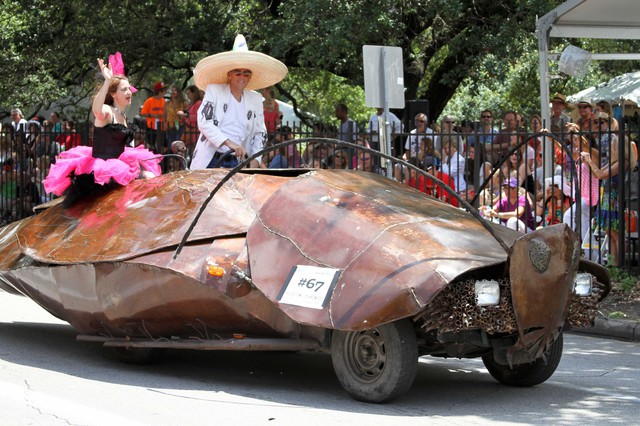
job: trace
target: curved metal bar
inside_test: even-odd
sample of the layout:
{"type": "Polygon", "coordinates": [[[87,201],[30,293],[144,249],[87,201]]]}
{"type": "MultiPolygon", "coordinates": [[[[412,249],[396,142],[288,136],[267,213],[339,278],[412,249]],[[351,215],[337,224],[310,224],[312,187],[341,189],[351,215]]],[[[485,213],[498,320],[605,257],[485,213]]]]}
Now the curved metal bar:
{"type": "Polygon", "coordinates": [[[177,248],[173,258],[177,258],[207,206],[221,187],[253,160],[265,154],[291,145],[303,143],[328,143],[336,146],[340,146],[352,148],[362,152],[368,152],[374,155],[390,160],[392,164],[398,163],[419,173],[433,181],[442,189],[458,201],[461,206],[482,224],[483,227],[488,231],[508,254],[510,248],[497,234],[486,220],[480,216],[476,209],[442,181],[423,170],[416,167],[405,161],[364,146],[352,143],[329,138],[303,138],[291,140],[281,142],[273,146],[264,149],[247,158],[229,171],[225,177],[221,179],[203,202],[201,207],[187,230],[177,248]]]}

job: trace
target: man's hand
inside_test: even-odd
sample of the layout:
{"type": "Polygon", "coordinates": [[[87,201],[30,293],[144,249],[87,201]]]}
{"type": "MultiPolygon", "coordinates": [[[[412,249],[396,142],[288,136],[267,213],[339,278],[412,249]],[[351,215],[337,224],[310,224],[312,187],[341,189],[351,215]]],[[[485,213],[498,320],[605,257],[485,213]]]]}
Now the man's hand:
{"type": "Polygon", "coordinates": [[[234,150],[235,154],[239,161],[241,161],[245,158],[246,154],[246,152],[243,147],[227,139],[224,143],[227,147],[234,150]]]}

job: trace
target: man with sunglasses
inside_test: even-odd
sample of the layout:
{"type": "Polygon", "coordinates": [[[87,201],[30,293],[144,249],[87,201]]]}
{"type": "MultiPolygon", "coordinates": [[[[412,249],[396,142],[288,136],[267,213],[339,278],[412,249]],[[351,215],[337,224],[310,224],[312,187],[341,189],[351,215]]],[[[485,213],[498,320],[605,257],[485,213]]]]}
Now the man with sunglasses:
{"type": "Polygon", "coordinates": [[[490,145],[493,141],[498,131],[493,127],[493,119],[492,110],[486,109],[481,113],[480,120],[480,126],[478,130],[468,136],[467,140],[468,146],[476,146],[476,139],[478,140],[479,144],[483,146],[486,144],[490,145]]]}
{"type": "Polygon", "coordinates": [[[582,98],[578,101],[577,105],[579,116],[578,120],[578,124],[582,132],[591,132],[593,129],[593,125],[592,127],[594,117],[593,110],[593,106],[588,99],[582,98]]]}
{"type": "MultiPolygon", "coordinates": [[[[237,35],[232,51],[219,53],[202,59],[197,65],[194,71],[194,81],[197,87],[205,91],[204,99],[198,110],[198,127],[201,133],[194,151],[191,169],[200,169],[222,167],[233,168],[247,156],[251,156],[263,149],[266,136],[262,96],[253,90],[269,87],[281,81],[287,74],[287,67],[279,60],[258,52],[249,51],[244,35],[237,35]],[[233,155],[227,154],[230,150],[234,151],[233,155]]],[[[260,156],[250,163],[252,167],[263,167],[260,156]]]]}
{"type": "MultiPolygon", "coordinates": [[[[405,152],[403,158],[406,160],[413,157],[417,157],[421,143],[423,143],[427,146],[435,147],[438,144],[437,137],[432,129],[427,126],[428,122],[426,113],[419,113],[414,117],[415,127],[410,133],[406,140],[405,147],[405,152]]],[[[432,152],[425,152],[426,155],[433,155],[436,153],[432,152]]]]}

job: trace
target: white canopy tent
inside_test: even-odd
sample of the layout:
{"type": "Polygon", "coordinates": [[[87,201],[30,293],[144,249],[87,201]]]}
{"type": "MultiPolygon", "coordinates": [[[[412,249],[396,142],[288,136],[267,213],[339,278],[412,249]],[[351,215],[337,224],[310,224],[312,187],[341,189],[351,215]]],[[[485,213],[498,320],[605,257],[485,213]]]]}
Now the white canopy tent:
{"type": "MultiPolygon", "coordinates": [[[[634,39],[640,39],[640,8],[637,0],[568,0],[545,15],[538,19],[536,31],[538,36],[541,115],[544,123],[549,123],[550,115],[549,100],[549,59],[557,59],[557,55],[551,56],[548,52],[550,37],[564,38],[634,39]]],[[[640,60],[640,53],[606,54],[595,53],[590,58],[594,60],[640,60]]],[[[551,157],[544,163],[551,165],[551,157]]],[[[547,150],[551,156],[551,150],[547,150]]]]}
{"type": "Polygon", "coordinates": [[[607,82],[594,87],[588,88],[566,98],[571,102],[575,102],[582,98],[588,98],[592,103],[600,100],[605,100],[611,103],[620,103],[624,99],[624,103],[633,102],[636,106],[640,106],[640,71],[618,75],[607,82]]]}

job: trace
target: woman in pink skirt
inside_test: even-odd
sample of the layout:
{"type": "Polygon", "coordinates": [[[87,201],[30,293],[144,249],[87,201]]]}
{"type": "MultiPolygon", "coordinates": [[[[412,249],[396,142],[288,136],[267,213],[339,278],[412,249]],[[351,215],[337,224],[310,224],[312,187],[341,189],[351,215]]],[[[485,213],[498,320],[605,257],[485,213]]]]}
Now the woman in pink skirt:
{"type": "Polygon", "coordinates": [[[131,104],[132,89],[127,78],[122,75],[114,75],[111,59],[109,65],[105,65],[103,59],[97,59],[105,81],[93,99],[92,110],[95,117],[93,146],[78,146],[60,154],[43,183],[46,191],[58,195],[66,194],[65,205],[69,206],[77,200],[89,194],[99,192],[117,184],[124,185],[139,177],[153,177],[161,174],[160,159],[152,152],[141,146],[135,148],[129,147],[136,133],[128,126],[124,110],[131,104]]]}

